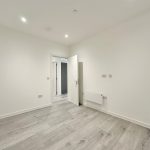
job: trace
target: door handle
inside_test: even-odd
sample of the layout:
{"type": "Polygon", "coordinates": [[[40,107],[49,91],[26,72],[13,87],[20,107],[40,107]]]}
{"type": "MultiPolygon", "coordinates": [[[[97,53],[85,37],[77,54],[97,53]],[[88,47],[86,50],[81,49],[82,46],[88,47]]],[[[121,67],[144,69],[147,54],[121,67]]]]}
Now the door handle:
{"type": "Polygon", "coordinates": [[[78,85],[78,80],[77,81],[76,79],[75,84],[78,85]]]}

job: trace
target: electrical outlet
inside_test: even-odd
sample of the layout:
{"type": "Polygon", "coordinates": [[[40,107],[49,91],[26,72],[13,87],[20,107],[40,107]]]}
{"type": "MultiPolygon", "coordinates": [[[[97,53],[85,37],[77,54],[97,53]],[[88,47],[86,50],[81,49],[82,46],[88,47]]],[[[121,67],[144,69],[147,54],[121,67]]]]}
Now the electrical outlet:
{"type": "Polygon", "coordinates": [[[38,95],[38,98],[42,98],[44,96],[42,95],[38,95]]]}

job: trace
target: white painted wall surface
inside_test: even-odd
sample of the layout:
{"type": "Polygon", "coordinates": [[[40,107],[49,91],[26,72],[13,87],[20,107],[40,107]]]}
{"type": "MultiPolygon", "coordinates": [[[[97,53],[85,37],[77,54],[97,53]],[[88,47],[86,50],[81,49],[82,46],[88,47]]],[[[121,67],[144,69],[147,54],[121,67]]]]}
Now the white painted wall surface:
{"type": "Polygon", "coordinates": [[[134,18],[131,20],[123,23],[104,32],[83,41],[71,47],[71,51],[70,55],[78,54],[80,62],[83,62],[83,90],[95,93],[101,93],[108,97],[107,103],[104,107],[100,108],[105,111],[119,116],[126,117],[132,120],[137,121],[150,127],[150,13],[134,18]],[[101,78],[102,74],[112,74],[112,78],[101,78]]]}
{"type": "Polygon", "coordinates": [[[51,104],[51,99],[50,95],[51,91],[50,86],[50,80],[46,80],[48,76],[51,80],[50,71],[50,62],[51,64],[50,56],[51,54],[57,56],[68,57],[68,50],[65,46],[61,45],[38,38],[6,28],[1,26],[0,29],[0,117],[13,114],[24,111],[44,106],[51,104]],[[38,98],[38,95],[43,95],[43,98],[38,98]]]}

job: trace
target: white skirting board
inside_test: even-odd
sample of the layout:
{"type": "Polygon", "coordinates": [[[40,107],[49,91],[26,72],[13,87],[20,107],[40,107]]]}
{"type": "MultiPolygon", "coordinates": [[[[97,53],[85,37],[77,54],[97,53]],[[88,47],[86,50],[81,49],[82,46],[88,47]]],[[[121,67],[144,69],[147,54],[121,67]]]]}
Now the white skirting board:
{"type": "MultiPolygon", "coordinates": [[[[86,106],[94,109],[95,109],[102,112],[113,116],[119,118],[133,123],[147,128],[150,129],[150,124],[146,124],[142,122],[128,117],[114,113],[115,112],[106,111],[99,108],[99,106],[94,106],[98,104],[91,104],[87,102],[83,104],[86,106]]],[[[47,104],[47,105],[36,107],[28,109],[23,110],[8,114],[2,115],[1,114],[0,119],[2,119],[18,115],[28,112],[44,108],[51,106],[53,104],[47,104]]]]}
{"type": "Polygon", "coordinates": [[[101,106],[90,102],[88,102],[87,101],[83,104],[86,106],[97,110],[110,115],[116,117],[130,122],[141,126],[146,128],[150,129],[150,124],[147,124],[145,123],[132,118],[127,117],[119,114],[116,114],[116,113],[105,110],[102,109],[101,106]]]}
{"type": "Polygon", "coordinates": [[[40,106],[32,108],[22,110],[15,112],[3,115],[0,115],[0,119],[2,119],[14,116],[22,114],[36,110],[48,107],[52,105],[53,104],[48,104],[46,105],[40,106]]]}

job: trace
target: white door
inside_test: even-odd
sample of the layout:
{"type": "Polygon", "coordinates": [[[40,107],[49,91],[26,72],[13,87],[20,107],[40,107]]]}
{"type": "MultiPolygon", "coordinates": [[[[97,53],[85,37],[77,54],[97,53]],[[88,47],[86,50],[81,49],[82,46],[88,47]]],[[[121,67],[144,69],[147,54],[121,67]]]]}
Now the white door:
{"type": "Polygon", "coordinates": [[[56,96],[57,94],[57,63],[55,62],[52,63],[53,69],[52,67],[53,74],[52,75],[53,81],[52,86],[53,84],[53,96],[56,96]]]}
{"type": "Polygon", "coordinates": [[[79,92],[78,77],[78,58],[76,54],[75,56],[68,58],[68,97],[69,101],[77,105],[79,105],[79,92]]]}
{"type": "Polygon", "coordinates": [[[50,53],[50,64],[49,68],[50,66],[49,74],[50,72],[50,77],[46,79],[49,79],[50,81],[50,95],[51,103],[53,101],[54,89],[55,88],[53,82],[54,84],[54,74],[53,70],[54,68],[52,56],[50,53]]]}

